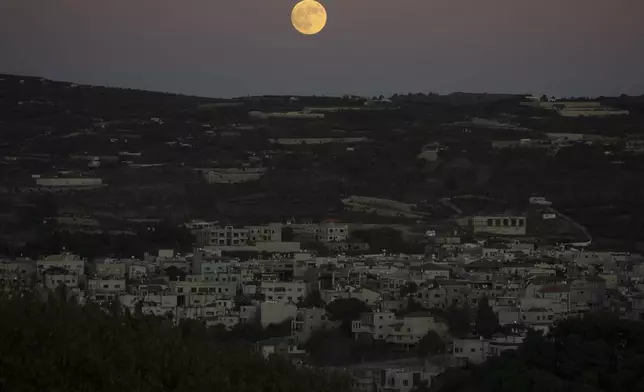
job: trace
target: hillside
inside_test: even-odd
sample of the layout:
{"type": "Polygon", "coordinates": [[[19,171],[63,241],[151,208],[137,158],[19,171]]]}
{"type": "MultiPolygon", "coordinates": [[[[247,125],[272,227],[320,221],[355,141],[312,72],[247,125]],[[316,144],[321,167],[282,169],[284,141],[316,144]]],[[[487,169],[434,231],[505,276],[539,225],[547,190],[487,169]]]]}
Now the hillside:
{"type": "MultiPolygon", "coordinates": [[[[231,222],[266,222],[293,218],[317,220],[347,216],[341,200],[353,195],[388,199],[421,206],[428,211],[441,209],[440,199],[469,193],[504,200],[515,209],[524,207],[529,196],[542,195],[589,228],[604,245],[625,245],[634,249],[644,234],[641,153],[627,146],[640,141],[643,122],[642,100],[636,97],[601,98],[602,102],[632,110],[629,116],[606,118],[563,118],[549,111],[519,105],[522,96],[486,94],[414,94],[393,96],[390,102],[354,97],[245,97],[232,100],[210,99],[123,89],[84,86],[29,77],[0,75],[0,130],[2,134],[0,176],[1,231],[6,242],[21,243],[35,240],[33,224],[23,225],[25,214],[37,218],[53,215],[97,218],[103,227],[137,231],[131,220],[147,219],[180,222],[195,218],[231,222]],[[36,183],[37,177],[63,176],[101,179],[101,185],[46,195],[36,183]],[[551,133],[579,133],[593,140],[566,144],[552,142],[551,133]],[[284,117],[286,113],[314,113],[317,117],[284,117]],[[281,115],[267,118],[248,115],[256,111],[281,115]],[[260,176],[244,176],[244,171],[262,169],[260,176]],[[100,167],[87,167],[93,157],[100,157],[100,167]]],[[[437,225],[446,217],[440,212],[433,216],[422,215],[423,219],[437,225]]],[[[352,221],[373,220],[373,214],[350,213],[352,221]]],[[[409,219],[412,226],[419,219],[409,219]]]]}

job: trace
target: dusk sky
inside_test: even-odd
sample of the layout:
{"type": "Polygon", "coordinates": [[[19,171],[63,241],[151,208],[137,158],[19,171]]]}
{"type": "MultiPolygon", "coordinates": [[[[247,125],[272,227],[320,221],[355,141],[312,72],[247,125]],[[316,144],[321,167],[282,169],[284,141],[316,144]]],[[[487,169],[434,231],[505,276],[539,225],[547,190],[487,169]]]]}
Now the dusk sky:
{"type": "Polygon", "coordinates": [[[136,88],[225,98],[250,94],[383,94],[415,92],[498,92],[588,96],[644,93],[644,0],[321,0],[328,13],[328,24],[320,35],[306,36],[297,33],[290,23],[290,12],[297,0],[0,0],[0,73],[14,73],[82,83],[136,88]]]}

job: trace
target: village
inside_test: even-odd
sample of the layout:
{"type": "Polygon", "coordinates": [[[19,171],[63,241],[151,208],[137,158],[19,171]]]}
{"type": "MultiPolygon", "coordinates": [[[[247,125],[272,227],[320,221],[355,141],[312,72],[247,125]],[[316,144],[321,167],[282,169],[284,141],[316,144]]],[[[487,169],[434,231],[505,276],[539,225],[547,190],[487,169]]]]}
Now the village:
{"type": "Polygon", "coordinates": [[[0,282],[7,291],[28,287],[43,293],[61,292],[81,305],[95,304],[109,310],[115,306],[126,312],[169,319],[177,326],[189,320],[230,332],[251,325],[274,335],[260,340],[261,334],[246,338],[265,358],[272,355],[287,356],[300,365],[339,367],[353,375],[355,391],[374,392],[384,389],[407,392],[420,384],[430,386],[433,378],[452,367],[481,363],[508,350],[518,349],[529,330],[546,332],[560,320],[599,310],[610,310],[629,320],[644,320],[644,296],[642,255],[626,252],[586,250],[587,244],[538,245],[524,239],[526,218],[498,216],[472,219],[457,232],[444,235],[429,232],[425,254],[395,254],[382,250],[354,255],[343,254],[321,256],[301,248],[299,242],[282,241],[283,231],[308,235],[324,243],[345,244],[350,235],[350,225],[337,222],[246,226],[219,226],[211,222],[186,222],[197,240],[192,253],[180,254],[171,249],[162,249],[141,259],[96,258],[88,260],[66,251],[32,260],[23,258],[1,260],[0,282]],[[235,250],[248,252],[249,258],[226,255],[235,250]]]}

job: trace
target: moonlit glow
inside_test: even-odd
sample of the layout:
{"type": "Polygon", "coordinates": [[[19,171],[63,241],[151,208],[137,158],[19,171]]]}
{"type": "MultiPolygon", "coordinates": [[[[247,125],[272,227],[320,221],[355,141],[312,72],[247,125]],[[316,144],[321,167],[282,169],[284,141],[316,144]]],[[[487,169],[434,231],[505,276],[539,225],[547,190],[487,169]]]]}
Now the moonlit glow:
{"type": "Polygon", "coordinates": [[[294,28],[299,32],[306,35],[311,35],[318,34],[325,27],[327,20],[327,16],[325,8],[318,1],[312,0],[303,0],[296,4],[293,9],[291,15],[291,20],[294,28]]]}

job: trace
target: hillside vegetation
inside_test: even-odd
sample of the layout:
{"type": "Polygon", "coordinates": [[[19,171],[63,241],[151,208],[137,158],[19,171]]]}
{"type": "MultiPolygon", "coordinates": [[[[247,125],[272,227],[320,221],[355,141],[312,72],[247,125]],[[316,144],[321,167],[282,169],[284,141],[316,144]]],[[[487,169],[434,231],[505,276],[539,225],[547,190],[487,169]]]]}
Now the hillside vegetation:
{"type": "Polygon", "coordinates": [[[591,392],[644,391],[644,378],[641,371],[644,361],[644,323],[619,319],[615,316],[608,314],[587,315],[584,319],[574,318],[560,322],[547,338],[537,333],[530,334],[523,346],[516,352],[508,352],[481,365],[467,369],[458,369],[445,373],[431,388],[434,392],[591,392]]]}
{"type": "Polygon", "coordinates": [[[145,392],[150,391],[194,391],[277,392],[326,391],[341,392],[350,390],[344,378],[307,369],[298,369],[289,362],[276,358],[266,361],[247,347],[235,344],[213,343],[189,328],[173,327],[171,321],[153,317],[139,317],[94,306],[80,306],[57,299],[60,293],[51,295],[48,301],[41,301],[29,293],[17,294],[4,294],[0,301],[0,374],[0,391],[40,392],[113,391],[145,392]]]}

